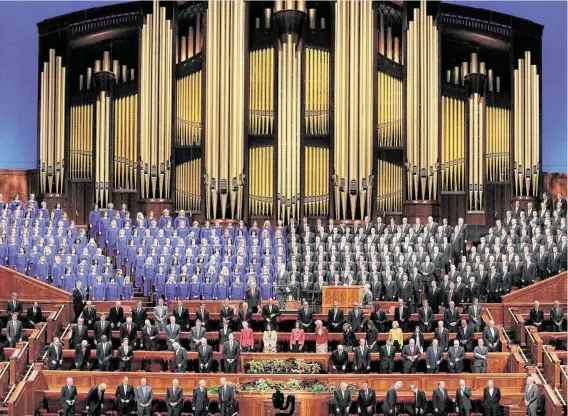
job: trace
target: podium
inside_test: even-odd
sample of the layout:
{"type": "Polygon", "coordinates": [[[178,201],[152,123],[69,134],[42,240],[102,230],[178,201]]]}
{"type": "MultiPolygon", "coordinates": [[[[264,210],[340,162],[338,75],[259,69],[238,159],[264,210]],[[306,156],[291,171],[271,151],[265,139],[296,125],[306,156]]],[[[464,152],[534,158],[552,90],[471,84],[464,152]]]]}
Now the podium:
{"type": "Polygon", "coordinates": [[[352,306],[354,302],[360,303],[364,292],[364,286],[324,286],[322,289],[322,310],[325,311],[328,309],[333,307],[333,302],[337,299],[340,308],[348,308],[352,306]]]}
{"type": "MultiPolygon", "coordinates": [[[[292,392],[282,391],[285,396],[291,394],[295,396],[295,407],[294,416],[329,416],[329,403],[332,397],[328,394],[317,394],[309,392],[296,391],[292,392]]],[[[238,394],[239,408],[239,414],[250,416],[272,416],[284,412],[273,408],[272,397],[272,392],[263,393],[257,392],[241,392],[238,394]]]]}

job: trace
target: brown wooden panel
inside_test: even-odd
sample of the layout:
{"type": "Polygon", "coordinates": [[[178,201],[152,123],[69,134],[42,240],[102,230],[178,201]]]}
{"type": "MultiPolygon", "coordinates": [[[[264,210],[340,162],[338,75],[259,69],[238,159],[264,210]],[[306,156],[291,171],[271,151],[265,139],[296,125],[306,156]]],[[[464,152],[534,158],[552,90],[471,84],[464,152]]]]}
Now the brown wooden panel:
{"type": "Polygon", "coordinates": [[[31,175],[31,170],[4,169],[0,169],[0,192],[3,196],[4,201],[8,202],[8,201],[12,200],[15,194],[19,194],[21,200],[25,202],[29,196],[30,190],[30,184],[29,179],[31,175]]]}
{"type": "Polygon", "coordinates": [[[364,288],[361,286],[328,286],[322,288],[322,306],[324,310],[326,310],[333,307],[333,302],[338,301],[341,308],[350,308],[355,302],[360,304],[364,288]]]}
{"type": "Polygon", "coordinates": [[[447,218],[449,224],[457,224],[459,218],[465,218],[466,210],[466,197],[464,193],[441,193],[441,197],[440,214],[441,218],[447,218]]]}
{"type": "Polygon", "coordinates": [[[6,267],[0,265],[0,303],[4,303],[11,298],[11,293],[16,292],[20,301],[32,303],[37,300],[43,305],[49,303],[70,303],[71,296],[68,292],[58,289],[50,285],[31,278],[6,267]]]}
{"type": "Polygon", "coordinates": [[[568,298],[567,284],[568,284],[567,272],[563,272],[558,275],[541,281],[503,296],[502,302],[505,307],[509,304],[525,302],[532,305],[535,300],[539,300],[541,303],[552,302],[556,300],[563,302],[568,298]]]}

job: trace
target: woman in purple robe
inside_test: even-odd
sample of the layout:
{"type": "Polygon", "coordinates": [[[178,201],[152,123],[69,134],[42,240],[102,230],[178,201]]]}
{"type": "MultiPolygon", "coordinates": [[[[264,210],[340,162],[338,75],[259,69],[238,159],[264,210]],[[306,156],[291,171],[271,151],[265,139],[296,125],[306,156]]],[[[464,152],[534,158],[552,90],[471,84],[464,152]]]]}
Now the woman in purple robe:
{"type": "Polygon", "coordinates": [[[193,275],[192,278],[190,285],[189,295],[189,299],[192,300],[199,300],[200,298],[201,288],[201,284],[199,281],[199,276],[197,275],[193,275]]]}
{"type": "Polygon", "coordinates": [[[189,297],[190,290],[190,286],[187,280],[187,276],[183,274],[180,278],[180,282],[178,284],[177,295],[178,299],[183,300],[187,300],[189,297]]]}
{"type": "Polygon", "coordinates": [[[265,301],[271,298],[272,298],[273,286],[271,282],[269,280],[269,276],[265,275],[263,277],[262,283],[261,281],[260,286],[261,300],[265,301]]]}
{"type": "Polygon", "coordinates": [[[18,253],[16,258],[16,262],[15,266],[17,271],[23,274],[27,273],[26,272],[28,261],[28,257],[24,248],[22,247],[21,246],[18,253]]]}
{"type": "Polygon", "coordinates": [[[121,295],[123,300],[131,300],[133,296],[133,286],[129,276],[125,276],[123,283],[121,285],[121,295]]]}
{"type": "MultiPolygon", "coordinates": [[[[156,269],[152,257],[148,257],[145,262],[140,277],[140,281],[136,275],[135,280],[136,287],[140,287],[142,284],[142,280],[143,278],[144,292],[144,296],[149,296],[151,292],[152,285],[156,283],[155,282],[156,269]]],[[[137,264],[139,260],[139,256],[137,254],[137,264]]]]}
{"type": "Polygon", "coordinates": [[[112,277],[109,282],[106,286],[105,296],[107,301],[115,301],[120,299],[121,289],[121,288],[113,277],[112,277]]]}
{"type": "Polygon", "coordinates": [[[229,287],[225,280],[223,276],[219,276],[219,278],[217,284],[216,283],[214,287],[213,298],[215,300],[223,300],[227,298],[228,298],[229,291],[229,287]]]}
{"type": "Polygon", "coordinates": [[[175,281],[174,275],[170,275],[165,285],[164,290],[166,301],[170,302],[176,299],[177,297],[177,285],[175,281]]]}
{"type": "Polygon", "coordinates": [[[244,284],[240,281],[240,276],[237,275],[231,286],[230,292],[229,296],[231,300],[243,300],[245,295],[245,288],[244,284]]]}
{"type": "Polygon", "coordinates": [[[89,288],[88,279],[89,281],[88,276],[84,267],[83,266],[79,266],[78,272],[76,275],[76,282],[81,282],[82,284],[82,288],[83,290],[87,290],[89,288]]]}
{"type": "Polygon", "coordinates": [[[103,301],[105,300],[106,290],[105,284],[103,283],[102,278],[101,276],[97,276],[97,281],[95,285],[93,285],[91,292],[91,300],[96,301],[103,301]]]}
{"type": "MultiPolygon", "coordinates": [[[[96,284],[98,279],[100,276],[98,272],[97,267],[96,265],[92,265],[90,271],[88,275],[88,286],[92,291],[92,287],[96,284]]],[[[102,282],[102,278],[101,276],[101,280],[102,282]]]]}
{"type": "Polygon", "coordinates": [[[46,283],[48,282],[48,265],[45,256],[41,256],[37,267],[37,277],[41,282],[46,283]]]}
{"type": "Polygon", "coordinates": [[[212,300],[213,298],[213,285],[211,282],[210,276],[206,274],[204,284],[201,284],[200,291],[201,298],[204,300],[212,300]]]}
{"type": "Polygon", "coordinates": [[[67,268],[65,273],[63,277],[63,289],[67,292],[72,293],[73,290],[76,286],[76,279],[75,274],[74,274],[72,269],[68,268],[67,268]]]}
{"type": "MultiPolygon", "coordinates": [[[[158,271],[153,278],[154,280],[154,284],[156,292],[156,299],[160,299],[164,293],[166,281],[166,272],[162,267],[158,267],[158,271]]],[[[151,290],[151,284],[149,288],[148,289],[149,294],[151,290]]],[[[145,288],[144,286],[145,293],[147,287],[145,281],[145,288]]]]}
{"type": "Polygon", "coordinates": [[[101,247],[105,248],[105,241],[107,234],[107,230],[109,229],[111,220],[108,215],[108,211],[106,211],[102,213],[102,214],[98,224],[98,231],[101,237],[99,242],[101,247]]]}
{"type": "Polygon", "coordinates": [[[34,278],[38,276],[38,266],[40,255],[38,251],[36,246],[33,246],[30,254],[28,258],[28,262],[27,267],[28,267],[29,275],[34,278]]]}
{"type": "Polygon", "coordinates": [[[128,245],[126,249],[126,261],[127,259],[126,268],[126,275],[133,276],[134,276],[134,267],[135,265],[138,248],[137,249],[135,241],[134,239],[130,239],[128,243],[128,245]]]}
{"type": "Polygon", "coordinates": [[[137,252],[133,266],[134,267],[135,287],[142,287],[142,280],[144,275],[144,271],[145,265],[148,261],[145,255],[142,247],[137,248],[137,252]]]}

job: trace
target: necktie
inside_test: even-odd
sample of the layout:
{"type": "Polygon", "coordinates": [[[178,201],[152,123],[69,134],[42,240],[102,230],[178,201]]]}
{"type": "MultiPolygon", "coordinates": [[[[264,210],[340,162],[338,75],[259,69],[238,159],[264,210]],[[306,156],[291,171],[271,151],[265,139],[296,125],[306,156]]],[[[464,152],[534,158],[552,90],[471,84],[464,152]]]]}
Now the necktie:
{"type": "Polygon", "coordinates": [[[462,387],[461,392],[463,398],[464,395],[464,390],[462,387]]]}
{"type": "Polygon", "coordinates": [[[127,389],[127,385],[126,384],[122,385],[124,386],[124,393],[126,396],[127,389]]]}
{"type": "Polygon", "coordinates": [[[144,386],[143,388],[142,386],[143,396],[146,397],[146,387],[144,386]]]}
{"type": "Polygon", "coordinates": [[[127,327],[127,330],[130,334],[131,330],[131,326],[129,324],[127,327]]]}
{"type": "Polygon", "coordinates": [[[176,391],[176,387],[173,387],[173,394],[175,397],[176,391]]]}

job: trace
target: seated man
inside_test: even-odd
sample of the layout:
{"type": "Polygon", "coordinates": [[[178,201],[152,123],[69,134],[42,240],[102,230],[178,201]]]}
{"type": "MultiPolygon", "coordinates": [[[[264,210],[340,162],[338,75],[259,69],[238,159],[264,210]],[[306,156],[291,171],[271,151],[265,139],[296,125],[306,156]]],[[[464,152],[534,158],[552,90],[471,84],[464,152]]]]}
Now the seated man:
{"type": "Polygon", "coordinates": [[[336,351],[333,351],[330,357],[331,370],[336,373],[345,373],[348,371],[349,363],[349,358],[347,353],[341,344],[339,344],[336,351]]]}

